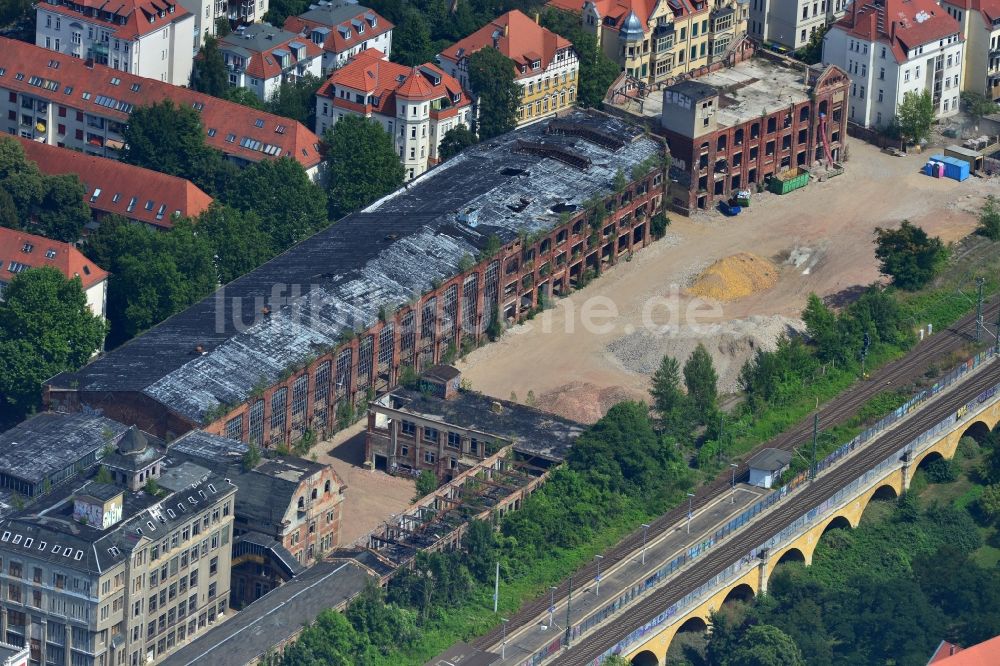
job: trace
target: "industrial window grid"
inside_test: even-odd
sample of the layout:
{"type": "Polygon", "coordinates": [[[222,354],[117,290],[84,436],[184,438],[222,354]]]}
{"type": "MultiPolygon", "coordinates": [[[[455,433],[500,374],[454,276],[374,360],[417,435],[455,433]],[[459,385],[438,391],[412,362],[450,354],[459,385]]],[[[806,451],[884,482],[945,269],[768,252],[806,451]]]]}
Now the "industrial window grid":
{"type": "Polygon", "coordinates": [[[495,307],[498,307],[499,293],[499,282],[500,262],[496,259],[487,267],[484,277],[484,302],[483,323],[484,327],[489,325],[492,321],[495,307]]]}
{"type": "Polygon", "coordinates": [[[446,290],[444,297],[443,310],[443,319],[441,329],[443,337],[448,338],[453,336],[454,329],[457,323],[458,307],[458,285],[453,285],[446,290]]]}
{"type": "Polygon", "coordinates": [[[412,358],[414,352],[415,340],[415,318],[414,314],[411,310],[403,316],[400,323],[401,327],[400,340],[401,362],[405,364],[412,358]]]}
{"type": "Polygon", "coordinates": [[[436,298],[430,298],[423,306],[421,316],[421,332],[420,336],[423,348],[430,347],[433,342],[435,337],[436,321],[436,309],[437,307],[436,298]]]}
{"type": "Polygon", "coordinates": [[[272,446],[284,441],[287,403],[287,387],[281,387],[272,394],[271,401],[270,438],[272,446]]]}
{"type": "Polygon", "coordinates": [[[264,421],[264,400],[257,400],[251,407],[249,411],[249,442],[253,444],[260,445],[263,439],[264,421]]]}
{"type": "Polygon", "coordinates": [[[231,439],[241,441],[243,434],[243,421],[242,414],[229,420],[226,425],[226,436],[231,439]]]}
{"type": "Polygon", "coordinates": [[[307,408],[307,402],[309,378],[309,374],[305,373],[296,378],[293,384],[292,401],[292,421],[293,427],[300,427],[304,424],[307,408]]]}
{"type": "Polygon", "coordinates": [[[463,335],[475,336],[476,332],[475,327],[477,315],[478,285],[478,273],[474,273],[465,279],[463,285],[462,308],[462,331],[463,335]]]}
{"type": "Polygon", "coordinates": [[[393,359],[394,347],[394,325],[388,322],[382,329],[379,334],[378,355],[378,371],[383,372],[391,369],[393,359]]]}
{"type": "Polygon", "coordinates": [[[358,373],[358,385],[359,389],[366,389],[371,383],[371,378],[374,348],[374,335],[368,335],[362,339],[359,348],[358,373]]]}
{"type": "Polygon", "coordinates": [[[329,398],[329,394],[331,370],[331,362],[327,361],[318,367],[315,374],[314,403],[313,411],[314,413],[314,422],[317,428],[324,428],[327,423],[327,405],[329,398]]]}
{"type": "Polygon", "coordinates": [[[353,357],[352,350],[346,349],[340,353],[337,359],[335,379],[336,383],[336,392],[335,394],[338,399],[348,394],[350,390],[350,373],[353,357]]]}

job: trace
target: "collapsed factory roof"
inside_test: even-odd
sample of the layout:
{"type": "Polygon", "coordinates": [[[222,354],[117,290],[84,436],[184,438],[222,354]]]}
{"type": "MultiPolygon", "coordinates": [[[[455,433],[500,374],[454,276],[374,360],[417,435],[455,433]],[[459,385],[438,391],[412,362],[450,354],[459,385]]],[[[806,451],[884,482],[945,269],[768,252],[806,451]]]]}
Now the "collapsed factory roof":
{"type": "Polygon", "coordinates": [[[632,168],[663,152],[663,144],[625,121],[593,111],[577,111],[549,123],[538,123],[478,144],[364,210],[343,219],[75,373],[62,373],[48,383],[52,390],[78,391],[85,405],[88,393],[140,392],[194,424],[210,421],[221,407],[244,403],[256,387],[274,385],[290,368],[335,348],[345,332],[365,329],[377,322],[380,310],[392,312],[459,272],[464,258],[477,255],[494,235],[503,243],[556,226],[563,211],[572,210],[594,195],[610,195],[617,172],[631,173],[632,168]]]}

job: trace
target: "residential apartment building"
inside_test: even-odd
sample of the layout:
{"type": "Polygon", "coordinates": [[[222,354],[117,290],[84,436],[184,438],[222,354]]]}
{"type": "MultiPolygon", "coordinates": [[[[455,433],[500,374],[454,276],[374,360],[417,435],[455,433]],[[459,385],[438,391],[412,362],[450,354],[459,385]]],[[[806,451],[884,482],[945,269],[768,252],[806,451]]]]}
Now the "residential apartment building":
{"type": "Polygon", "coordinates": [[[207,37],[218,35],[218,24],[223,23],[229,24],[230,28],[262,21],[269,8],[269,0],[178,0],[195,16],[194,33],[194,47],[195,53],[199,50],[207,37]]]}
{"type": "Polygon", "coordinates": [[[346,65],[336,70],[316,93],[316,133],[321,135],[346,115],[358,115],[377,120],[393,139],[395,148],[403,164],[407,180],[419,176],[440,161],[439,145],[447,132],[460,126],[470,127],[472,123],[472,102],[456,79],[431,63],[412,68],[387,61],[384,53],[376,49],[369,49],[360,53],[346,65]]]}
{"type": "Polygon", "coordinates": [[[710,3],[703,0],[550,0],[547,6],[578,15],[584,29],[594,34],[605,53],[631,77],[647,84],[655,84],[726,60],[731,49],[747,31],[748,5],[737,0],[720,0],[710,3]]]}
{"type": "Polygon", "coordinates": [[[932,0],[860,0],[851,4],[845,16],[831,26],[823,45],[823,62],[837,65],[851,76],[848,120],[869,127],[886,127],[894,119],[905,94],[927,92],[932,96],[936,117],[946,117],[958,113],[962,78],[965,44],[959,22],[932,0]]]}
{"type": "Polygon", "coordinates": [[[661,122],[673,160],[669,202],[675,209],[686,213],[696,209],[707,209],[737,191],[750,188],[789,168],[808,167],[830,160],[836,162],[842,158],[847,134],[847,97],[851,84],[848,75],[838,67],[817,65],[805,69],[795,64],[784,65],[766,58],[758,57],[695,79],[674,84],[664,89],[661,122]]]}
{"type": "Polygon", "coordinates": [[[27,158],[36,163],[41,172],[48,175],[72,174],[78,176],[84,186],[84,201],[90,207],[96,221],[109,214],[121,215],[134,222],[146,224],[156,229],[169,229],[176,217],[195,217],[207,210],[213,199],[188,180],[113,160],[23,138],[19,139],[27,158]]]}
{"type": "Polygon", "coordinates": [[[546,467],[564,460],[573,442],[585,429],[585,425],[516,403],[497,399],[470,391],[459,390],[460,372],[451,366],[433,366],[422,375],[420,390],[399,388],[369,403],[368,424],[365,446],[365,461],[370,467],[393,473],[416,473],[423,470],[433,471],[441,481],[451,480],[508,446],[534,464],[546,467]]]}
{"type": "Polygon", "coordinates": [[[193,61],[195,16],[184,7],[170,0],[127,0],[112,4],[95,0],[45,0],[36,4],[36,45],[53,51],[143,77],[179,86],[189,84],[193,61]]]}
{"type": "Polygon", "coordinates": [[[768,46],[776,46],[793,51],[804,48],[813,37],[814,33],[842,17],[848,5],[847,0],[750,0],[750,10],[748,28],[752,38],[768,46]]]}
{"type": "Polygon", "coordinates": [[[56,269],[68,279],[79,278],[89,307],[95,315],[106,317],[106,304],[108,273],[90,260],[72,244],[53,240],[16,229],[0,227],[0,301],[2,301],[5,289],[15,275],[32,268],[47,266],[56,269]]]}
{"type": "Polygon", "coordinates": [[[345,65],[349,60],[365,50],[376,49],[388,59],[391,53],[393,24],[372,10],[349,0],[322,1],[298,16],[287,17],[284,26],[285,30],[295,32],[323,49],[322,70],[324,76],[328,76],[336,69],[345,65]]]}
{"type": "Polygon", "coordinates": [[[497,315],[510,323],[521,321],[544,300],[564,296],[598,272],[652,243],[651,220],[661,207],[665,189],[664,144],[641,127],[599,112],[574,110],[556,119],[523,127],[467,149],[408,186],[347,217],[230,284],[218,295],[211,295],[74,373],[63,373],[45,384],[46,404],[68,411],[93,410],[127,419],[155,435],[176,437],[195,428],[270,447],[300,439],[309,429],[318,435],[333,432],[370,390],[378,394],[396,386],[402,368],[426,369],[464,346],[480,343],[497,315]],[[587,201],[602,200],[608,212],[595,233],[589,224],[587,201]],[[617,172],[627,175],[624,188],[615,185],[617,172]]]}
{"type": "Polygon", "coordinates": [[[474,94],[469,82],[468,69],[469,56],[485,47],[493,47],[514,61],[517,81],[521,86],[521,102],[518,112],[518,126],[533,122],[573,106],[577,97],[579,65],[577,55],[569,41],[542,27],[519,10],[513,10],[501,16],[467,37],[444,50],[437,58],[441,68],[474,94]]]}
{"type": "Polygon", "coordinates": [[[295,158],[314,179],[319,177],[320,154],[318,137],[298,122],[177,86],[123,72],[0,36],[0,130],[29,139],[82,151],[88,154],[118,159],[124,144],[123,131],[133,107],[169,100],[176,105],[194,108],[200,114],[208,145],[219,150],[238,166],[283,156],[295,158]]]}
{"type": "Polygon", "coordinates": [[[957,20],[960,25],[965,43],[965,56],[962,61],[962,90],[983,94],[991,100],[1000,101],[1000,0],[942,0],[941,5],[947,13],[957,20]]]}
{"type": "MultiPolygon", "coordinates": [[[[0,603],[0,632],[8,644],[28,647],[32,664],[129,665],[155,663],[227,615],[235,486],[205,468],[187,463],[172,469],[157,467],[150,477],[157,491],[131,490],[129,485],[102,483],[81,473],[75,463],[68,477],[46,487],[24,509],[14,510],[0,522],[3,593],[0,603]]],[[[0,437],[14,445],[6,449],[0,468],[5,469],[12,456],[20,458],[24,474],[49,478],[56,462],[68,462],[77,452],[65,450],[66,440],[79,440],[122,456],[141,454],[149,444],[136,431],[95,416],[42,414],[30,420],[27,428],[36,438],[24,440],[4,432],[0,437]],[[76,420],[83,432],[72,429],[76,420]]]]}
{"type": "Polygon", "coordinates": [[[270,100],[278,90],[282,82],[292,83],[307,75],[318,77],[322,74],[321,66],[323,53],[322,48],[292,32],[276,28],[264,22],[243,27],[219,40],[218,46],[227,67],[229,84],[253,91],[261,101],[270,100]]]}

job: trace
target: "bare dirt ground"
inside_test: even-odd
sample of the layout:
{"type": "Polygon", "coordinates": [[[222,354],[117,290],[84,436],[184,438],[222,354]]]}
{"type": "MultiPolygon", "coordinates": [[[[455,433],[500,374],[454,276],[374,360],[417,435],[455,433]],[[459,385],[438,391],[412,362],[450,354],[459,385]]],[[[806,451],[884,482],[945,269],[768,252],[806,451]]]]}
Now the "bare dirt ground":
{"type": "Polygon", "coordinates": [[[340,432],[334,437],[317,445],[314,449],[318,462],[331,465],[347,486],[342,514],[341,545],[346,547],[365,537],[391,515],[398,514],[408,507],[415,492],[414,480],[404,477],[395,477],[380,471],[372,471],[363,467],[365,429],[367,424],[367,418],[350,428],[340,432]]]}
{"type": "Polygon", "coordinates": [[[801,327],[798,317],[810,291],[829,298],[880,280],[872,242],[875,227],[894,226],[906,218],[947,242],[957,241],[972,231],[985,194],[996,191],[997,182],[971,178],[963,183],[924,176],[919,171],[929,152],[894,158],[861,141],[852,141],[845,174],[781,197],[768,193],[754,195],[751,210],[733,219],[714,213],[699,213],[689,219],[673,214],[667,237],[617,266],[532,321],[508,330],[501,340],[472,352],[459,366],[474,389],[505,399],[513,392],[524,402],[530,390],[538,406],[588,423],[597,419],[613,404],[627,397],[646,399],[650,373],[665,352],[683,360],[700,340],[715,357],[722,390],[732,390],[741,364],[758,348],[771,346],[777,334],[801,327]],[[775,286],[726,303],[692,299],[685,291],[703,270],[718,260],[743,252],[754,253],[779,265],[780,275],[775,286]],[[584,326],[587,313],[598,325],[584,326]],[[669,331],[657,329],[671,323],[669,331]]]}

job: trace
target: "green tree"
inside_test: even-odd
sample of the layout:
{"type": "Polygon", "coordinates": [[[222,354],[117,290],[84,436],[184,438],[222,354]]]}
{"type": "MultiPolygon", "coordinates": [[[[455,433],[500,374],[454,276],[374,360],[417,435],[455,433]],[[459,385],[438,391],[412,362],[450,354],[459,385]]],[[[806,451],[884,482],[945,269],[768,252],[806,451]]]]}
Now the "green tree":
{"type": "Polygon", "coordinates": [[[1000,201],[995,196],[989,195],[980,213],[979,224],[976,230],[978,234],[986,237],[994,241],[1000,240],[1000,201]]]}
{"type": "Polygon", "coordinates": [[[13,199],[6,189],[0,188],[0,227],[13,228],[18,228],[20,225],[20,217],[15,203],[13,199]]]}
{"type": "Polygon", "coordinates": [[[376,656],[368,637],[356,630],[344,614],[331,609],[323,610],[317,617],[316,621],[304,629],[297,640],[284,650],[280,662],[282,666],[369,666],[375,662],[376,656]]]}
{"type": "Polygon", "coordinates": [[[218,41],[215,37],[207,36],[198,56],[194,60],[191,76],[191,89],[217,97],[222,97],[229,88],[227,71],[224,59],[218,45],[218,41]]]}
{"type": "Polygon", "coordinates": [[[265,104],[266,110],[276,115],[297,120],[308,127],[314,127],[316,107],[315,95],[324,80],[311,74],[297,78],[294,82],[282,81],[278,89],[265,104]]]}
{"type": "Polygon", "coordinates": [[[396,27],[393,31],[393,45],[391,57],[394,62],[409,66],[416,66],[429,62],[433,62],[436,54],[431,37],[431,30],[427,19],[421,11],[412,6],[408,6],[404,11],[402,21],[395,21],[396,27]]]}
{"type": "Polygon", "coordinates": [[[418,475],[415,482],[415,491],[414,502],[436,490],[438,486],[438,479],[432,470],[423,470],[418,475]]]}
{"type": "Polygon", "coordinates": [[[797,51],[794,55],[800,60],[811,65],[821,62],[824,38],[829,29],[829,25],[825,25],[812,32],[806,45],[797,51]]]}
{"type": "Polygon", "coordinates": [[[42,235],[48,238],[73,243],[79,239],[84,226],[91,220],[91,212],[84,200],[85,189],[76,174],[46,176],[43,181],[44,193],[34,213],[33,217],[42,235]]]}
{"type": "Polygon", "coordinates": [[[985,488],[977,501],[977,507],[982,515],[991,522],[995,521],[1000,514],[1000,484],[995,483],[989,485],[985,488]]]}
{"type": "Polygon", "coordinates": [[[815,293],[810,293],[802,317],[806,325],[807,334],[816,348],[817,357],[824,361],[828,361],[843,357],[843,345],[836,315],[831,311],[815,293]]]}
{"type": "Polygon", "coordinates": [[[712,359],[704,345],[699,343],[686,362],[683,369],[684,380],[688,396],[688,401],[694,413],[694,417],[698,423],[707,424],[716,411],[717,393],[717,376],[712,359]]]}
{"type": "Polygon", "coordinates": [[[659,368],[655,371],[652,377],[652,386],[650,390],[654,408],[659,414],[662,423],[668,424],[673,422],[684,407],[685,397],[680,387],[681,380],[680,365],[675,358],[665,355],[661,361],[659,368]]]}
{"type": "Polygon", "coordinates": [[[459,125],[446,133],[442,139],[439,149],[439,153],[442,160],[447,160],[453,157],[466,148],[476,143],[476,138],[472,131],[464,125],[459,125]]]}
{"type": "Polygon", "coordinates": [[[240,87],[228,87],[222,96],[226,100],[259,110],[264,110],[265,106],[258,96],[251,89],[240,87]]]}
{"type": "Polygon", "coordinates": [[[0,404],[5,405],[0,411],[6,417],[17,421],[40,404],[42,382],[60,372],[75,370],[82,366],[101,345],[106,331],[106,323],[90,311],[79,277],[69,280],[53,267],[43,267],[16,274],[4,292],[4,299],[0,304],[0,404]]]}
{"type": "Polygon", "coordinates": [[[212,248],[220,283],[226,284],[259,266],[275,255],[271,237],[262,229],[259,216],[251,211],[239,211],[216,201],[198,217],[197,228],[199,233],[207,238],[212,248]]]}
{"type": "Polygon", "coordinates": [[[365,636],[372,647],[385,655],[397,646],[412,641],[417,634],[416,619],[415,612],[386,603],[384,590],[373,582],[367,581],[365,587],[359,595],[352,600],[344,614],[358,636],[365,636]]]}
{"type": "Polygon", "coordinates": [[[17,174],[26,173],[36,176],[40,173],[35,163],[28,160],[23,147],[17,139],[5,135],[0,137],[0,181],[4,181],[17,174]]]}
{"type": "Polygon", "coordinates": [[[377,121],[349,114],[324,133],[329,169],[329,206],[331,218],[336,219],[357,210],[400,187],[404,180],[404,170],[394,147],[393,140],[377,121]]]}
{"type": "Polygon", "coordinates": [[[515,62],[492,47],[483,47],[468,57],[468,62],[470,87],[477,100],[478,112],[477,133],[482,140],[488,139],[511,130],[516,126],[518,109],[521,98],[521,87],[516,80],[515,62]]]}
{"type": "Polygon", "coordinates": [[[104,465],[100,465],[96,475],[95,474],[94,480],[96,483],[107,484],[113,484],[113,478],[108,468],[104,465]]]}
{"type": "Polygon", "coordinates": [[[216,38],[221,39],[232,33],[232,30],[228,19],[224,17],[220,17],[215,20],[216,38]]]}
{"type": "Polygon", "coordinates": [[[273,249],[280,251],[311,235],[328,224],[325,196],[321,188],[314,184],[299,162],[290,156],[276,159],[264,160],[243,169],[234,180],[223,198],[232,206],[246,212],[253,212],[259,217],[261,230],[271,238],[273,249]]]}
{"type": "Polygon", "coordinates": [[[947,251],[940,239],[936,237],[929,237],[923,229],[904,219],[899,229],[888,229],[877,227],[875,231],[876,257],[879,261],[881,273],[891,277],[894,285],[905,290],[916,290],[928,283],[936,274],[947,258],[947,251]]]}
{"type": "Polygon", "coordinates": [[[750,628],[736,645],[734,650],[723,660],[723,666],[805,666],[805,662],[799,648],[787,634],[776,627],[768,625],[759,625],[750,628]]]}
{"type": "Polygon", "coordinates": [[[925,90],[918,93],[912,91],[904,93],[903,99],[900,103],[897,110],[897,118],[899,130],[903,137],[914,143],[919,143],[929,137],[930,129],[934,119],[934,105],[929,92],[925,90]]]}
{"type": "Polygon", "coordinates": [[[490,523],[480,520],[473,520],[469,524],[462,540],[462,545],[466,553],[465,563],[472,575],[479,581],[485,583],[493,578],[496,564],[500,555],[495,531],[490,523]]]}
{"type": "Polygon", "coordinates": [[[969,91],[961,92],[961,101],[967,112],[975,118],[979,119],[984,116],[1000,112],[1000,106],[990,98],[980,93],[969,91]]]}

